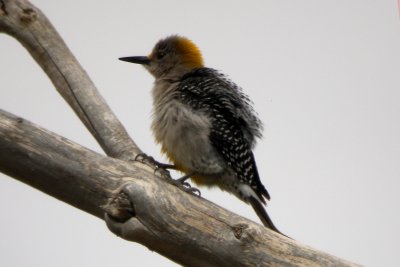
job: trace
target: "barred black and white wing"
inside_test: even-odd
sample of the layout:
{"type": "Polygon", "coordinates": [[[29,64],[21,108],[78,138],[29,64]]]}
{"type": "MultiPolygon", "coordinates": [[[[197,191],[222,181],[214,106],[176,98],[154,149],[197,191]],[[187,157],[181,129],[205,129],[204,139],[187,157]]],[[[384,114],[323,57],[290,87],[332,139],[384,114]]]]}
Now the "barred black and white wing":
{"type": "Polygon", "coordinates": [[[236,175],[240,183],[238,189],[244,200],[249,201],[250,195],[265,204],[265,199],[270,199],[268,192],[262,184],[260,180],[253,154],[251,149],[255,142],[255,137],[260,137],[262,128],[261,123],[254,113],[247,97],[241,92],[240,88],[213,69],[203,68],[192,71],[184,76],[180,84],[179,89],[180,93],[178,94],[183,102],[188,104],[192,108],[200,112],[210,113],[211,122],[210,137],[210,141],[216,150],[218,151],[229,167],[236,175]]]}
{"type": "Polygon", "coordinates": [[[196,69],[186,74],[181,81],[180,89],[183,94],[186,102],[193,107],[206,110],[210,105],[221,109],[220,111],[231,121],[237,123],[251,149],[255,147],[256,142],[256,138],[261,138],[262,134],[263,126],[252,106],[252,102],[247,95],[243,93],[242,89],[216,70],[208,68],[199,68],[201,69],[196,69]]]}
{"type": "Polygon", "coordinates": [[[193,70],[183,77],[178,88],[179,93],[177,95],[181,101],[190,107],[195,112],[202,112],[210,118],[211,126],[209,139],[211,144],[222,158],[228,167],[234,174],[237,180],[234,185],[234,189],[239,197],[251,205],[265,226],[279,233],[281,233],[275,226],[264,208],[266,201],[270,199],[270,195],[261,182],[252,150],[255,144],[256,137],[261,137],[262,125],[251,106],[251,103],[247,96],[242,92],[240,88],[213,69],[202,68],[193,70]]]}

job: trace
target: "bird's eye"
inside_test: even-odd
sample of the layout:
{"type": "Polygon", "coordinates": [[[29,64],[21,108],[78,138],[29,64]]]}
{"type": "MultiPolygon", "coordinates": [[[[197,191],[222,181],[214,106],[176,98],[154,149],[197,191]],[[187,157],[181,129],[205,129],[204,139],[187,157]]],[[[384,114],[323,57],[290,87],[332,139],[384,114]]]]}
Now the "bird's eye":
{"type": "Polygon", "coordinates": [[[159,53],[158,51],[156,55],[157,59],[161,59],[167,54],[165,52],[161,51],[159,51],[159,53]]]}

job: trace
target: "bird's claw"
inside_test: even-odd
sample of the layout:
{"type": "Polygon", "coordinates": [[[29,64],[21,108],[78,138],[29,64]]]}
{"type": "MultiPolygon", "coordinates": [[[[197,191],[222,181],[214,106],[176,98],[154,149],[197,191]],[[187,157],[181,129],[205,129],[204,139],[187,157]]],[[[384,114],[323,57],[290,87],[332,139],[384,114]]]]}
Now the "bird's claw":
{"type": "Polygon", "coordinates": [[[175,166],[170,164],[167,164],[156,161],[153,157],[148,155],[144,153],[138,153],[134,159],[134,160],[143,163],[147,162],[155,166],[155,172],[159,169],[164,169],[162,170],[171,169],[175,169],[175,166]]]}
{"type": "MultiPolygon", "coordinates": [[[[144,153],[140,153],[135,156],[134,161],[138,161],[142,163],[145,163],[143,162],[147,161],[151,163],[154,163],[156,162],[154,158],[153,157],[148,155],[144,153]]],[[[155,165],[157,164],[153,164],[155,165]]]]}
{"type": "Polygon", "coordinates": [[[173,165],[161,163],[157,161],[151,156],[148,155],[144,153],[140,153],[135,156],[134,161],[137,161],[144,164],[151,166],[154,170],[154,174],[158,173],[157,172],[162,176],[172,179],[170,175],[170,172],[166,169],[170,168],[174,168],[174,166],[173,165]]]}
{"type": "Polygon", "coordinates": [[[180,181],[176,181],[179,182],[183,187],[187,188],[191,188],[191,185],[187,182],[180,183],[180,181]]]}
{"type": "MultiPolygon", "coordinates": [[[[144,153],[138,153],[134,159],[134,160],[143,163],[149,163],[155,166],[154,173],[158,171],[165,172],[169,173],[167,169],[176,169],[174,165],[169,164],[161,163],[157,161],[151,156],[148,155],[144,153]]],[[[176,180],[175,180],[171,178],[174,185],[180,188],[184,191],[200,197],[202,195],[201,194],[200,190],[196,188],[191,186],[186,180],[190,177],[190,175],[186,175],[176,180]]]]}
{"type": "Polygon", "coordinates": [[[193,187],[189,187],[191,188],[187,188],[186,191],[187,192],[199,197],[201,197],[201,191],[197,188],[193,187]]]}
{"type": "Polygon", "coordinates": [[[186,179],[183,179],[179,178],[181,179],[172,180],[172,183],[179,188],[188,193],[192,194],[196,196],[201,197],[201,193],[199,189],[191,186],[188,182],[185,182],[186,179]]]}

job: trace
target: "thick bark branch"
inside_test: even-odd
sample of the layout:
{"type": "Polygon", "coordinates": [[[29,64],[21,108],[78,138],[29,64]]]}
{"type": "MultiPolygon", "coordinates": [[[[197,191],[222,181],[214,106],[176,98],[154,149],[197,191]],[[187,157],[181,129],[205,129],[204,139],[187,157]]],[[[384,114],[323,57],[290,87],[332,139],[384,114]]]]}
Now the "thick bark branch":
{"type": "Polygon", "coordinates": [[[125,162],[141,152],[97,91],[94,85],[45,16],[35,7],[25,0],[0,0],[0,32],[4,32],[14,37],[21,42],[50,78],[57,89],[74,110],[102,147],[109,157],[105,157],[78,145],[68,140],[5,112],[0,110],[0,171],[5,173],[65,202],[103,219],[104,207],[114,198],[113,205],[108,205],[107,210],[114,218],[128,220],[123,223],[107,220],[110,229],[125,239],[138,242],[181,264],[193,266],[325,266],[356,266],[337,258],[301,245],[294,241],[276,234],[268,229],[223,209],[218,206],[203,199],[188,194],[154,175],[152,169],[138,163],[125,162]],[[132,205],[126,208],[127,199],[132,205]],[[125,194],[118,193],[123,188],[125,194]]]}
{"type": "MultiPolygon", "coordinates": [[[[332,256],[312,249],[280,235],[262,226],[228,211],[208,201],[186,193],[154,175],[152,169],[137,163],[133,164],[101,155],[80,146],[66,139],[3,111],[0,111],[0,171],[1,171],[80,209],[102,218],[104,213],[102,207],[123,188],[132,205],[133,217],[123,223],[108,221],[110,229],[125,239],[138,242],[176,262],[189,266],[357,266],[332,256]]],[[[121,219],[127,219],[125,214],[121,219]]],[[[110,211],[116,215],[120,213],[110,211]]]]}
{"type": "Polygon", "coordinates": [[[0,171],[46,193],[98,217],[102,219],[104,211],[99,208],[106,203],[112,192],[120,183],[105,174],[105,170],[113,165],[113,159],[104,157],[96,153],[79,146],[59,136],[54,136],[49,132],[33,125],[21,118],[14,117],[3,111],[0,114],[0,171]]]}
{"type": "Polygon", "coordinates": [[[19,0],[0,0],[0,32],[4,32],[16,38],[28,51],[52,81],[58,91],[73,109],[101,146],[107,155],[117,158],[124,159],[131,159],[141,151],[130,137],[118,119],[113,113],[97,90],[93,83],[54,28],[41,11],[27,1],[19,0]]]}

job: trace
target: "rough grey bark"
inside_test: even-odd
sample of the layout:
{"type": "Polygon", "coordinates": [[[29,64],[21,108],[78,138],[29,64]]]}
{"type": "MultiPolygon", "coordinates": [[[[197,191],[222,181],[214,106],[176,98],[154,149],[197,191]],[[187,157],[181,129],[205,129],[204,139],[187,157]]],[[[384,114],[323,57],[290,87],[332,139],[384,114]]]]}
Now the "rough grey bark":
{"type": "Polygon", "coordinates": [[[129,136],[120,122],[110,109],[100,94],[87,74],[70,51],[62,39],[54,28],[41,11],[27,1],[2,0],[0,3],[0,31],[8,34],[15,38],[23,45],[49,77],[57,90],[64,98],[72,108],[108,155],[116,158],[127,159],[133,158],[140,150],[129,136]]]}
{"type": "Polygon", "coordinates": [[[157,177],[152,169],[139,163],[132,163],[100,155],[75,143],[22,119],[0,110],[0,170],[5,173],[61,200],[102,219],[104,206],[118,219],[124,221],[107,220],[110,230],[128,240],[138,242],[178,263],[188,266],[357,266],[325,253],[310,248],[274,232],[260,225],[226,210],[206,200],[184,192],[164,179],[157,177]],[[131,204],[128,208],[128,213],[119,212],[119,203],[109,206],[110,201],[118,197],[129,200],[131,204]],[[124,194],[118,196],[121,189],[124,194]]]}
{"type": "Polygon", "coordinates": [[[178,263],[193,266],[356,266],[345,261],[302,245],[295,241],[279,235],[264,227],[228,211],[206,200],[186,193],[153,173],[154,169],[146,165],[130,161],[140,151],[98,92],[91,81],[45,16],[26,0],[0,0],[0,32],[4,32],[16,38],[29,52],[50,78],[57,89],[66,100],[99,143],[109,157],[101,155],[4,111],[0,111],[0,171],[80,209],[103,219],[105,210],[114,217],[106,217],[107,224],[113,232],[126,239],[140,243],[178,263]]]}

